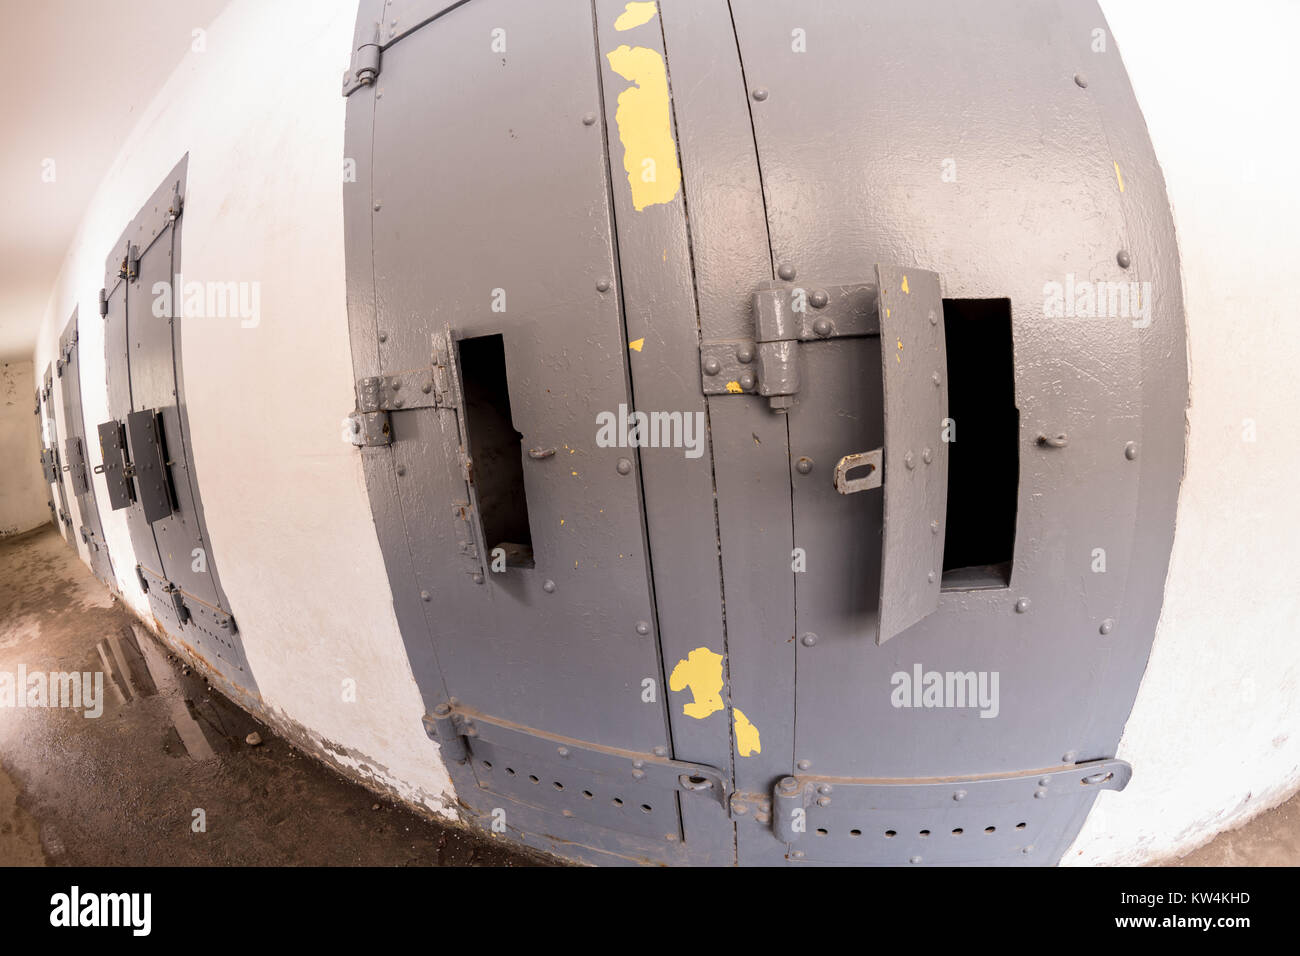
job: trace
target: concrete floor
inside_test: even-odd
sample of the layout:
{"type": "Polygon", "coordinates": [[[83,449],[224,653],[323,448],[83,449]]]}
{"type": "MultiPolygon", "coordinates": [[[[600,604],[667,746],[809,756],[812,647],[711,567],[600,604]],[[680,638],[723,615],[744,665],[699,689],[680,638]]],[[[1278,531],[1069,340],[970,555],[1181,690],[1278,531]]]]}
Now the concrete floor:
{"type": "Polygon", "coordinates": [[[88,719],[80,709],[0,707],[0,865],[536,865],[547,860],[479,835],[434,823],[383,800],[288,745],[193,674],[113,599],[52,527],[0,540],[0,673],[104,672],[103,713],[88,719]],[[206,814],[206,832],[192,832],[195,810],[206,814]],[[245,737],[256,730],[264,742],[250,747],[245,737]]]}
{"type": "MultiPolygon", "coordinates": [[[[0,541],[0,675],[55,671],[104,672],[103,715],[89,720],[79,709],[0,707],[0,865],[547,865],[545,858],[463,830],[446,827],[392,805],[289,746],[191,672],[114,600],[52,526],[0,541]],[[206,833],[191,829],[198,807],[206,814],[206,833]],[[256,730],[264,743],[250,747],[245,737],[256,730]]],[[[1296,797],[1170,865],[1179,866],[1300,865],[1300,797],[1296,797]]]]}

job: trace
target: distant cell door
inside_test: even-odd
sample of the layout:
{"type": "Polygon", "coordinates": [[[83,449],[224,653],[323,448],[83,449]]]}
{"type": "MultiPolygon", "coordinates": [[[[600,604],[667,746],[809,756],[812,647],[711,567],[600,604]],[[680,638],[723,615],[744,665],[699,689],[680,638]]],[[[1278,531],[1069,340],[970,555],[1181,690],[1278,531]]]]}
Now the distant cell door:
{"type": "Polygon", "coordinates": [[[78,501],[81,522],[78,532],[88,548],[93,572],[102,581],[114,588],[116,584],[107,543],[104,538],[92,476],[81,399],[78,314],[75,309],[60,339],[60,353],[57,364],[67,434],[64,441],[65,474],[78,501]]]}
{"type": "Polygon", "coordinates": [[[344,435],[360,447],[400,623],[429,712],[424,723],[450,765],[460,798],[480,825],[568,856],[594,861],[919,864],[1052,864],[1061,857],[1101,789],[1122,789],[1133,769],[1113,758],[1153,637],[1173,531],[1186,392],[1177,256],[1162,180],[1118,54],[1095,4],[797,3],[793,1],[362,3],[349,72],[345,199],[356,406],[344,435]]]}
{"type": "Polygon", "coordinates": [[[221,588],[212,547],[202,518],[185,409],[180,343],[181,323],[175,310],[182,293],[171,288],[181,270],[179,258],[187,160],[182,160],[155,192],[123,234],[108,257],[101,309],[104,317],[110,421],[98,425],[100,466],[113,510],[125,510],[137,561],[136,574],[159,624],[172,635],[190,643],[203,658],[244,693],[257,693],[230,606],[221,588]]]}
{"type": "Polygon", "coordinates": [[[74,524],[68,504],[67,494],[64,482],[64,459],[61,451],[54,405],[53,366],[47,366],[44,373],[43,384],[40,394],[40,405],[42,416],[42,431],[44,447],[42,460],[46,481],[52,486],[51,505],[57,504],[55,512],[56,524],[67,542],[75,547],[74,524]]]}

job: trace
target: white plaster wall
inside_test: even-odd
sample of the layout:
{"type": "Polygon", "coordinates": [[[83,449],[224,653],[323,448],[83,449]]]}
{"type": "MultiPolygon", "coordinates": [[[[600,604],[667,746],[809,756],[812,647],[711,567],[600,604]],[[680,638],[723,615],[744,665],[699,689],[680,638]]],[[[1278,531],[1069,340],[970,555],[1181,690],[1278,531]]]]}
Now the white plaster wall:
{"type": "MultiPolygon", "coordinates": [[[[238,319],[184,319],[182,354],[195,466],[215,560],[264,703],[270,713],[306,729],[333,759],[416,803],[442,813],[452,786],[420,722],[424,712],[397,627],[356,449],[341,440],[341,421],[354,404],[345,295],[342,199],[344,100],[340,91],[357,10],[355,0],[237,0],[210,26],[203,52],[192,51],[142,115],[91,204],[65,262],[35,350],[38,368],[56,355],[58,337],[73,307],[80,305],[83,402],[88,434],[108,418],[103,333],[97,305],[107,254],[129,221],[186,151],[190,154],[180,263],[187,281],[260,282],[260,322],[251,329],[238,319]],[[356,702],[344,700],[345,681],[355,681],[356,702]]],[[[152,615],[133,575],[134,557],[124,513],[103,509],[104,528],[123,597],[148,621],[152,615]]],[[[96,478],[99,500],[108,501],[102,478],[96,478]]]]}
{"type": "Polygon", "coordinates": [[[1105,792],[1065,862],[1136,863],[1184,852],[1282,800],[1300,784],[1300,464],[1293,422],[1300,406],[1300,318],[1296,289],[1300,247],[1300,134],[1291,93],[1295,38],[1300,35],[1300,3],[1258,0],[1230,7],[1205,0],[1103,0],[1103,7],[1121,51],[1164,171],[1179,240],[1190,351],[1191,388],[1187,464],[1165,601],[1152,656],[1118,753],[1136,767],[1133,781],[1123,794],[1105,792]]]}
{"type": "Polygon", "coordinates": [[[36,389],[33,364],[29,361],[0,362],[0,537],[23,533],[51,521],[45,484],[39,461],[41,446],[37,431],[37,418],[34,413],[36,389]]]}

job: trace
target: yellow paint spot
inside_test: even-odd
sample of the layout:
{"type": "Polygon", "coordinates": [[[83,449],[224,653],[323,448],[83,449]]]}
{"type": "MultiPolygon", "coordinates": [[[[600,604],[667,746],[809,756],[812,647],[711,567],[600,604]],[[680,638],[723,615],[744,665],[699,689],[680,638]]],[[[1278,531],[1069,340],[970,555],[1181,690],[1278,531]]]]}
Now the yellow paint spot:
{"type": "Polygon", "coordinates": [[[565,519],[562,518],[559,523],[563,526],[565,523],[565,519]]]}
{"type": "Polygon", "coordinates": [[[664,59],[656,50],[624,45],[607,54],[611,69],[633,84],[619,94],[616,121],[624,151],[624,164],[632,194],[634,208],[639,212],[651,205],[670,202],[677,194],[681,180],[676,144],[672,133],[669,92],[664,59]]]}
{"type": "Polygon", "coordinates": [[[761,753],[761,741],[759,732],[739,708],[733,708],[733,716],[736,745],[739,756],[750,756],[761,753]]]}
{"type": "Polygon", "coordinates": [[[910,292],[907,277],[908,276],[904,275],[902,283],[901,290],[904,294],[910,294],[910,292]]]}
{"type": "Polygon", "coordinates": [[[645,340],[643,337],[629,342],[629,348],[634,351],[641,352],[645,340]]]}
{"type": "Polygon", "coordinates": [[[573,471],[570,473],[574,476],[578,476],[578,472],[574,471],[573,471]]]}
{"type": "Polygon", "coordinates": [[[706,647],[700,647],[691,651],[685,659],[678,662],[671,673],[669,680],[670,689],[676,693],[690,688],[694,700],[683,705],[683,714],[699,719],[723,709],[721,693],[723,688],[722,655],[711,651],[706,647]]]}
{"type": "Polygon", "coordinates": [[[633,1],[626,4],[624,12],[615,21],[614,27],[615,31],[625,31],[647,23],[655,16],[657,6],[655,0],[648,0],[648,2],[637,2],[633,1]]]}
{"type": "Polygon", "coordinates": [[[742,393],[743,389],[740,385],[738,381],[730,381],[726,383],[726,389],[728,393],[742,393]]]}
{"type": "Polygon", "coordinates": [[[1119,190],[1122,194],[1124,191],[1124,182],[1117,161],[1113,163],[1117,179],[1119,190]]]}

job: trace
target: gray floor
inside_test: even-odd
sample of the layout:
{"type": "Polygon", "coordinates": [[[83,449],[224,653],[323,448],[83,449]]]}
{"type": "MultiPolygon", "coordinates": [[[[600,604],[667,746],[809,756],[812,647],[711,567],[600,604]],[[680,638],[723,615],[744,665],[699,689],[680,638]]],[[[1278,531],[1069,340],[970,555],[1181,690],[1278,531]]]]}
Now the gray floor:
{"type": "MultiPolygon", "coordinates": [[[[124,611],[50,526],[19,537],[0,539],[0,673],[105,672],[103,715],[92,720],[68,709],[0,707],[0,865],[533,865],[547,861],[498,842],[430,821],[390,804],[294,749],[207,686],[124,611]],[[207,831],[196,834],[191,827],[196,807],[205,811],[207,831]],[[265,741],[250,747],[244,738],[255,730],[265,741]]],[[[1300,864],[1300,799],[1300,795],[1172,864],[1178,866],[1300,864]]]]}

